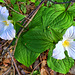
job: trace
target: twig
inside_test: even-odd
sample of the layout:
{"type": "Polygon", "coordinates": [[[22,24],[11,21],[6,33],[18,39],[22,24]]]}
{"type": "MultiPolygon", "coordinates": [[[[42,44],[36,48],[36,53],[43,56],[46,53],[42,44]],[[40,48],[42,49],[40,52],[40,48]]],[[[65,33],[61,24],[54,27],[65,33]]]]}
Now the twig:
{"type": "Polygon", "coordinates": [[[10,63],[12,63],[13,71],[13,75],[15,75],[15,68],[13,62],[10,63]]]}
{"type": "Polygon", "coordinates": [[[21,75],[15,62],[13,56],[11,56],[12,61],[18,73],[18,75],[21,75]]]}
{"type": "Polygon", "coordinates": [[[33,70],[31,74],[32,75],[34,71],[42,62],[40,62],[33,70]]]}
{"type": "Polygon", "coordinates": [[[9,41],[6,41],[0,48],[6,45],[9,41]]]}
{"type": "Polygon", "coordinates": [[[11,66],[6,72],[1,75],[4,75],[9,74],[7,73],[11,70],[11,66]]]}
{"type": "Polygon", "coordinates": [[[72,2],[75,2],[74,0],[69,1],[65,2],[55,2],[51,0],[48,0],[51,2],[55,4],[64,4],[72,2]]]}
{"type": "Polygon", "coordinates": [[[20,8],[19,5],[18,1],[17,4],[19,8],[20,13],[23,15],[23,13],[20,8]]]}
{"type": "Polygon", "coordinates": [[[8,49],[6,48],[5,50],[3,50],[3,52],[2,52],[2,56],[0,56],[1,58],[4,58],[2,56],[4,56],[6,52],[10,52],[10,50],[14,48],[14,46],[11,47],[11,48],[8,49]],[[6,49],[7,49],[7,50],[6,49]]]}
{"type": "Polygon", "coordinates": [[[19,14],[24,15],[15,10],[11,7],[5,2],[5,3],[10,9],[19,14]]]}

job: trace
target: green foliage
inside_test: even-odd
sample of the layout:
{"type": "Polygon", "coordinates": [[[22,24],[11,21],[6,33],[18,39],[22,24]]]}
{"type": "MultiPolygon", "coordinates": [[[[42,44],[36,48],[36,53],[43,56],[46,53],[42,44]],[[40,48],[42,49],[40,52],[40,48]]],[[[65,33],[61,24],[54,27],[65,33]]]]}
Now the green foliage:
{"type": "MultiPolygon", "coordinates": [[[[20,13],[22,12],[25,14],[26,12],[26,6],[25,8],[26,3],[21,4],[21,6],[18,1],[19,1],[22,2],[23,1],[24,2],[24,0],[17,0],[17,1],[15,0],[11,0],[11,4],[13,5],[13,8],[15,12],[12,11],[11,14],[12,14],[12,18],[15,22],[20,20],[24,18],[25,16],[26,18],[26,16],[20,13]],[[20,11],[21,9],[21,12],[20,11]],[[19,13],[19,14],[18,15],[18,13],[19,13]],[[15,17],[14,18],[14,16],[15,16],[15,17]]],[[[26,1],[28,0],[25,0],[26,1]]]]}
{"type": "Polygon", "coordinates": [[[24,27],[19,23],[17,22],[16,24],[14,21],[14,27],[16,31],[17,34],[20,28],[20,27],[24,27]]]}
{"type": "Polygon", "coordinates": [[[22,43],[25,41],[22,37],[20,37],[18,42],[14,56],[16,59],[17,60],[21,63],[28,67],[35,62],[36,58],[41,54],[39,53],[37,53],[32,51],[25,46],[26,45],[22,43]]]}
{"type": "Polygon", "coordinates": [[[30,0],[30,1],[35,3],[35,0],[30,0]]]}
{"type": "Polygon", "coordinates": [[[75,17],[75,2],[73,5],[69,7],[67,11],[72,15],[75,17]]]}
{"type": "Polygon", "coordinates": [[[16,0],[10,0],[11,4],[15,4],[16,2],[16,0]]]}
{"type": "Polygon", "coordinates": [[[18,0],[16,1],[25,2],[29,0],[27,0],[18,0]]]}
{"type": "Polygon", "coordinates": [[[75,27],[75,22],[74,20],[72,25],[74,25],[75,27]]]}
{"type": "Polygon", "coordinates": [[[25,17],[27,16],[19,14],[18,13],[12,12],[12,18],[15,22],[20,20],[24,18],[25,17]]]}
{"type": "Polygon", "coordinates": [[[0,0],[0,2],[4,3],[4,0],[0,0]]]}
{"type": "Polygon", "coordinates": [[[52,52],[54,48],[55,47],[52,47],[49,52],[48,55],[47,63],[50,68],[55,71],[61,73],[66,74],[69,70],[74,64],[74,60],[70,57],[67,55],[67,52],[65,53],[66,55],[65,59],[59,60],[53,58],[52,56],[52,52]]]}
{"type": "MultiPolygon", "coordinates": [[[[41,1],[42,0],[35,0],[35,6],[38,6],[41,1]]],[[[44,4],[43,2],[42,7],[44,4]]]]}
{"type": "Polygon", "coordinates": [[[23,5],[21,5],[21,9],[25,15],[26,12],[26,7],[23,5]]]}
{"type": "MultiPolygon", "coordinates": [[[[66,3],[65,6],[66,10],[67,10],[70,4],[71,3],[66,3]]],[[[63,0],[63,2],[68,2],[72,0],[70,0],[63,0]]]]}
{"type": "Polygon", "coordinates": [[[19,6],[16,4],[14,4],[14,10],[18,12],[19,12],[19,6]]]}
{"type": "Polygon", "coordinates": [[[42,26],[42,15],[44,10],[45,12],[46,7],[44,6],[40,8],[40,9],[35,16],[28,26],[29,26],[30,29],[33,28],[37,26],[42,26]]]}
{"type": "Polygon", "coordinates": [[[47,7],[49,7],[52,3],[49,1],[47,1],[47,7]]]}
{"type": "Polygon", "coordinates": [[[49,27],[61,32],[62,31],[65,29],[66,29],[71,26],[71,25],[73,21],[73,16],[67,11],[65,11],[65,7],[63,5],[55,4],[57,5],[52,5],[50,8],[42,7],[38,12],[32,21],[29,25],[29,28],[34,28],[36,26],[43,26],[45,28],[49,27]]]}
{"type": "Polygon", "coordinates": [[[56,4],[58,5],[53,5],[52,8],[48,8],[45,10],[47,11],[42,14],[46,16],[43,16],[43,24],[44,26],[48,26],[56,30],[61,32],[62,30],[66,29],[71,26],[71,25],[73,21],[73,16],[70,15],[72,14],[70,14],[66,11],[65,13],[65,9],[64,6],[60,5],[56,4]]]}
{"type": "Polygon", "coordinates": [[[40,53],[48,49],[54,44],[58,42],[58,41],[62,39],[62,34],[58,32],[56,32],[52,29],[48,30],[50,31],[46,30],[43,30],[42,27],[34,27],[36,28],[29,30],[25,35],[24,33],[23,37],[25,41],[22,43],[26,43],[26,47],[30,49],[32,50],[30,51],[39,52],[40,53]],[[58,36],[58,34],[59,34],[59,35],[58,36]]]}
{"type": "Polygon", "coordinates": [[[52,29],[50,29],[51,34],[50,35],[50,36],[52,39],[54,43],[56,43],[60,40],[62,40],[62,36],[64,36],[62,34],[52,29]],[[59,34],[59,35],[58,36],[58,34],[59,34]]]}
{"type": "MultiPolygon", "coordinates": [[[[52,0],[52,1],[56,2],[55,1],[60,3],[61,2],[68,2],[72,0],[52,0]]],[[[65,9],[67,9],[70,4],[71,3],[64,3],[65,9]]]]}
{"type": "MultiPolygon", "coordinates": [[[[36,27],[36,28],[29,30],[25,35],[24,33],[23,37],[25,41],[23,43],[25,44],[26,42],[26,47],[30,49],[31,49],[31,51],[37,52],[41,53],[48,49],[53,45],[52,41],[50,37],[47,33],[48,32],[43,32],[42,28],[40,27],[36,27]]],[[[50,33],[49,32],[49,34],[50,34],[50,33]]]]}
{"type": "Polygon", "coordinates": [[[54,1],[59,2],[63,2],[63,0],[51,0],[54,1]]]}
{"type": "MultiPolygon", "coordinates": [[[[40,8],[40,9],[29,25],[28,24],[29,31],[26,32],[22,34],[20,38],[19,39],[16,49],[15,54],[14,54],[16,59],[21,63],[28,67],[33,63],[34,63],[37,58],[40,54],[41,53],[47,50],[47,49],[51,49],[50,50],[48,54],[48,58],[47,63],[49,67],[57,72],[59,72],[65,74],[69,71],[69,69],[73,66],[74,62],[72,58],[68,57],[68,56],[65,52],[66,58],[62,60],[57,60],[51,57],[52,56],[52,52],[54,48],[54,47],[58,41],[62,40],[63,33],[65,32],[67,28],[68,28],[73,24],[74,24],[73,18],[75,15],[74,16],[75,10],[75,4],[71,6],[67,10],[67,8],[70,4],[70,3],[68,4],[64,4],[66,5],[57,4],[53,5],[50,7],[49,8],[44,6],[40,8]]],[[[24,18],[26,16],[12,12],[11,15],[12,13],[12,19],[16,22],[24,18]]],[[[26,12],[26,8],[24,8],[24,5],[21,5],[21,9],[25,15],[26,12]]],[[[21,27],[21,24],[17,23],[15,24],[17,32],[19,30],[17,29],[21,27]],[[17,26],[18,25],[20,26],[17,26]]],[[[14,8],[15,10],[19,12],[19,11],[17,4],[14,8]]],[[[59,0],[55,0],[58,2],[59,2],[61,1],[59,0]]],[[[16,0],[19,1],[23,1],[21,0],[16,0]]],[[[62,3],[64,1],[62,0],[61,0],[62,3]]],[[[35,1],[33,0],[32,0],[33,2],[35,1]]],[[[14,1],[13,5],[15,3],[14,1]]],[[[35,4],[37,4],[36,1],[35,4]]]]}

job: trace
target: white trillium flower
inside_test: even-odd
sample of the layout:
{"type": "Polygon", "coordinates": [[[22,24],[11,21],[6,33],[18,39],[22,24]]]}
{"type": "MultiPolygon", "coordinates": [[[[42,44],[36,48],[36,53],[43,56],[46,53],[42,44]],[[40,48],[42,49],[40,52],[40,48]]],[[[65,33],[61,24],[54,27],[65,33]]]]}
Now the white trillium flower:
{"type": "Polygon", "coordinates": [[[11,22],[13,21],[9,20],[8,19],[9,14],[7,9],[5,8],[7,7],[4,7],[0,6],[0,38],[7,40],[12,40],[15,36],[16,31],[15,30],[13,24],[11,22]]]}
{"type": "Polygon", "coordinates": [[[9,13],[7,9],[5,8],[7,7],[4,7],[0,6],[0,21],[8,19],[9,13]]]}
{"type": "Polygon", "coordinates": [[[64,53],[66,49],[70,58],[71,56],[74,60],[75,58],[75,40],[74,42],[75,36],[75,26],[70,26],[72,27],[69,27],[63,36],[63,40],[58,42],[56,45],[55,50],[54,48],[52,57],[56,59],[60,59],[60,60],[65,58],[65,54],[64,53]]]}

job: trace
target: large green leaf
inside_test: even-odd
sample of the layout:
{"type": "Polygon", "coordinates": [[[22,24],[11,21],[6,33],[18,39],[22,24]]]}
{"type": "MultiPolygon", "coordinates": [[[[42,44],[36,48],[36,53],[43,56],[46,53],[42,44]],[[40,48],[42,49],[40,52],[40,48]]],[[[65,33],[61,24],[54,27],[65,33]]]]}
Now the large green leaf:
{"type": "Polygon", "coordinates": [[[36,53],[36,52],[30,51],[30,49],[29,49],[23,44],[23,42],[24,41],[23,38],[20,37],[15,51],[14,57],[16,58],[17,61],[18,61],[26,66],[29,67],[31,64],[33,64],[37,58],[40,55],[40,53],[36,53]],[[23,40],[23,41],[22,41],[23,40]]]}
{"type": "Polygon", "coordinates": [[[66,29],[71,26],[71,25],[73,21],[73,16],[71,15],[72,14],[67,11],[65,11],[65,7],[64,6],[59,4],[54,4],[56,5],[53,5],[49,8],[44,7],[40,9],[30,24],[29,23],[29,28],[33,28],[37,26],[44,26],[42,27],[47,28],[49,25],[49,27],[59,31],[61,32],[62,31],[65,29],[66,29]]]}
{"type": "Polygon", "coordinates": [[[43,29],[40,27],[35,27],[35,28],[30,30],[25,34],[23,36],[24,40],[23,44],[24,43],[25,46],[26,44],[26,47],[30,49],[32,51],[41,53],[42,52],[43,52],[48,49],[53,45],[53,40],[52,42],[50,35],[49,37],[50,33],[49,33],[44,30],[43,32],[43,29]]]}
{"type": "Polygon", "coordinates": [[[64,6],[57,4],[58,5],[54,5],[50,8],[47,8],[43,14],[42,18],[43,20],[43,25],[44,27],[49,26],[49,27],[59,31],[61,31],[68,28],[69,27],[70,27],[73,21],[73,17],[69,12],[65,11],[65,10],[64,6]]]}
{"type": "Polygon", "coordinates": [[[73,5],[69,7],[67,11],[72,15],[75,17],[75,2],[73,5]]]}
{"type": "Polygon", "coordinates": [[[62,39],[62,34],[58,32],[54,31],[56,30],[50,29],[44,30],[43,27],[39,26],[41,27],[36,27],[30,30],[25,34],[24,33],[23,37],[25,41],[23,42],[25,46],[26,44],[26,47],[30,49],[32,51],[41,53],[42,52],[43,52],[48,49],[54,44],[55,44],[60,40],[62,39]],[[58,34],[59,34],[59,35],[58,36],[58,34]]]}
{"type": "Polygon", "coordinates": [[[69,72],[70,68],[74,65],[74,60],[70,57],[68,57],[67,52],[65,53],[66,55],[65,59],[60,60],[54,59],[55,58],[51,57],[52,55],[52,51],[54,47],[52,47],[49,52],[48,55],[47,63],[50,68],[55,71],[60,73],[67,74],[65,73],[69,72]]]}

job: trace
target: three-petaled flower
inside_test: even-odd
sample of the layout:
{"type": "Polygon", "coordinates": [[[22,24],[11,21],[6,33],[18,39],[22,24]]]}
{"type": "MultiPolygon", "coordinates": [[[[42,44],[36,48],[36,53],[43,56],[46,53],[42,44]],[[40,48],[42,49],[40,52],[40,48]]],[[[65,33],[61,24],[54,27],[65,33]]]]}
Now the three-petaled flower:
{"type": "Polygon", "coordinates": [[[5,8],[7,7],[4,7],[0,6],[0,38],[7,40],[12,40],[15,36],[16,31],[15,30],[13,24],[11,22],[13,21],[9,20],[8,19],[9,13],[7,9],[5,8]]]}
{"type": "Polygon", "coordinates": [[[58,42],[56,45],[55,50],[54,48],[52,57],[56,59],[64,59],[65,58],[65,54],[64,53],[66,49],[70,58],[71,56],[74,60],[75,58],[75,40],[74,42],[75,36],[75,26],[70,26],[72,27],[69,27],[63,36],[63,40],[58,42]]]}

